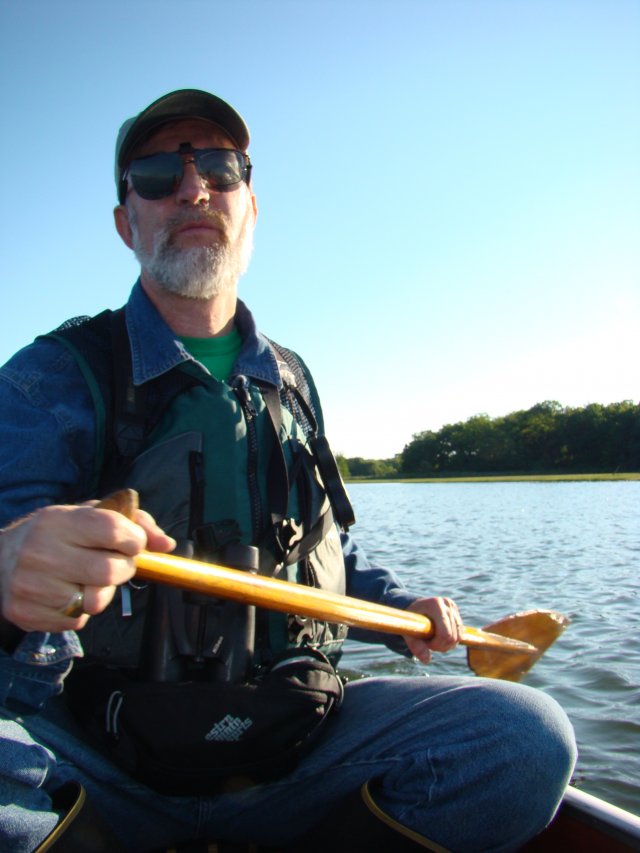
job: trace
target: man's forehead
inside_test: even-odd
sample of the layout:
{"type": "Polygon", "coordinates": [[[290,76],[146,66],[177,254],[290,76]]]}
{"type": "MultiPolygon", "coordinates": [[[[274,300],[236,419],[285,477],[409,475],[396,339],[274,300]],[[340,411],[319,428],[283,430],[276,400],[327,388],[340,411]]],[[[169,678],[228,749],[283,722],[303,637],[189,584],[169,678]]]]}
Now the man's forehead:
{"type": "Polygon", "coordinates": [[[133,153],[133,158],[145,156],[161,151],[175,151],[182,142],[189,142],[195,147],[223,147],[236,148],[232,139],[215,123],[199,118],[182,119],[166,123],[156,129],[136,147],[133,153]]]}

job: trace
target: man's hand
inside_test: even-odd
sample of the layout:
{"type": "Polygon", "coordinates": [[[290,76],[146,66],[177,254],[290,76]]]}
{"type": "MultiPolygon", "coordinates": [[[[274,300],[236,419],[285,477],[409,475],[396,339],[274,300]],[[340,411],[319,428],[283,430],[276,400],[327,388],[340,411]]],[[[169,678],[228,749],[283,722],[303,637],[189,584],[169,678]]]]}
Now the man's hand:
{"type": "Polygon", "coordinates": [[[427,664],[431,661],[432,651],[446,652],[455,647],[460,640],[463,624],[458,608],[454,601],[448,598],[436,597],[432,598],[421,598],[412,603],[407,610],[416,612],[426,616],[432,621],[435,633],[431,639],[425,640],[419,638],[405,636],[404,638],[412,655],[419,659],[422,663],[427,664]]]}
{"type": "Polygon", "coordinates": [[[129,580],[136,573],[133,558],[145,548],[162,552],[172,551],[176,542],[160,530],[150,515],[138,510],[135,523],[116,512],[85,506],[52,506],[41,509],[11,525],[0,533],[0,589],[3,618],[26,631],[63,631],[83,628],[90,616],[102,612],[112,600],[117,586],[129,580]],[[63,611],[79,591],[83,592],[83,614],[75,618],[63,615],[63,611]]]}

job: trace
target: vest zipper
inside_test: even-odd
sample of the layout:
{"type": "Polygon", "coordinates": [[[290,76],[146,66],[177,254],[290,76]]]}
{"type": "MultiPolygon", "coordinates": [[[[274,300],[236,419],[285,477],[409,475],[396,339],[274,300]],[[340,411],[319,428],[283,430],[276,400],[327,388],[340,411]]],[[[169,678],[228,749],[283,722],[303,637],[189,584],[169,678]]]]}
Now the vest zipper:
{"type": "Polygon", "coordinates": [[[264,518],[258,482],[258,441],[256,421],[257,412],[250,395],[248,378],[242,374],[232,379],[231,386],[238,400],[246,421],[248,450],[247,467],[248,488],[250,501],[253,532],[252,544],[257,544],[264,526],[264,518]]]}

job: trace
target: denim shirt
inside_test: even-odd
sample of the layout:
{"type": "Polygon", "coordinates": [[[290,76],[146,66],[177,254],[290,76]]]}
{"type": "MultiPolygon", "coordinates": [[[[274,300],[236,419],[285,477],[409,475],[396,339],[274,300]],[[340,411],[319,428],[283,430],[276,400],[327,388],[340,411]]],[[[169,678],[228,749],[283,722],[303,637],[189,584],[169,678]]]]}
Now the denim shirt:
{"type": "Polygon", "coordinates": [[[58,633],[32,632],[26,634],[12,655],[0,650],[0,705],[22,714],[35,712],[43,708],[50,697],[62,692],[64,679],[70,670],[74,658],[82,656],[82,649],[77,635],[72,631],[58,633]]]}
{"type": "MultiPolygon", "coordinates": [[[[96,448],[96,423],[94,407],[88,386],[72,354],[54,340],[38,339],[11,358],[0,370],[0,527],[45,505],[76,503],[86,499],[96,448]]],[[[41,708],[48,696],[61,692],[62,681],[74,658],[83,652],[75,632],[52,633],[34,632],[26,635],[11,657],[3,653],[0,659],[0,703],[14,703],[41,708]]],[[[124,310],[130,344],[134,383],[139,386],[184,362],[194,360],[162,318],[137,281],[124,310]]],[[[366,556],[347,533],[342,535],[348,594],[405,609],[415,599],[390,571],[371,565],[366,556]]],[[[244,341],[232,372],[280,386],[282,381],[273,351],[264,335],[258,331],[249,309],[238,299],[235,323],[244,341]]],[[[351,630],[356,638],[384,643],[404,654],[407,646],[396,638],[351,630]]]]}

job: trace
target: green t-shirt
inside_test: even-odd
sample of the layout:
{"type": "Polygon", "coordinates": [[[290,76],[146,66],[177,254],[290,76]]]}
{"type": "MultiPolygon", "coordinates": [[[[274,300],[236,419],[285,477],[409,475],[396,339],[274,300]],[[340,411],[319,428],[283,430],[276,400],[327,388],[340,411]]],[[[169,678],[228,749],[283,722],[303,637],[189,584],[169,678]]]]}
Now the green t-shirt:
{"type": "Polygon", "coordinates": [[[188,352],[208,369],[211,374],[218,380],[225,381],[229,375],[242,344],[242,339],[237,329],[233,329],[231,333],[222,336],[207,338],[179,337],[188,352]]]}

